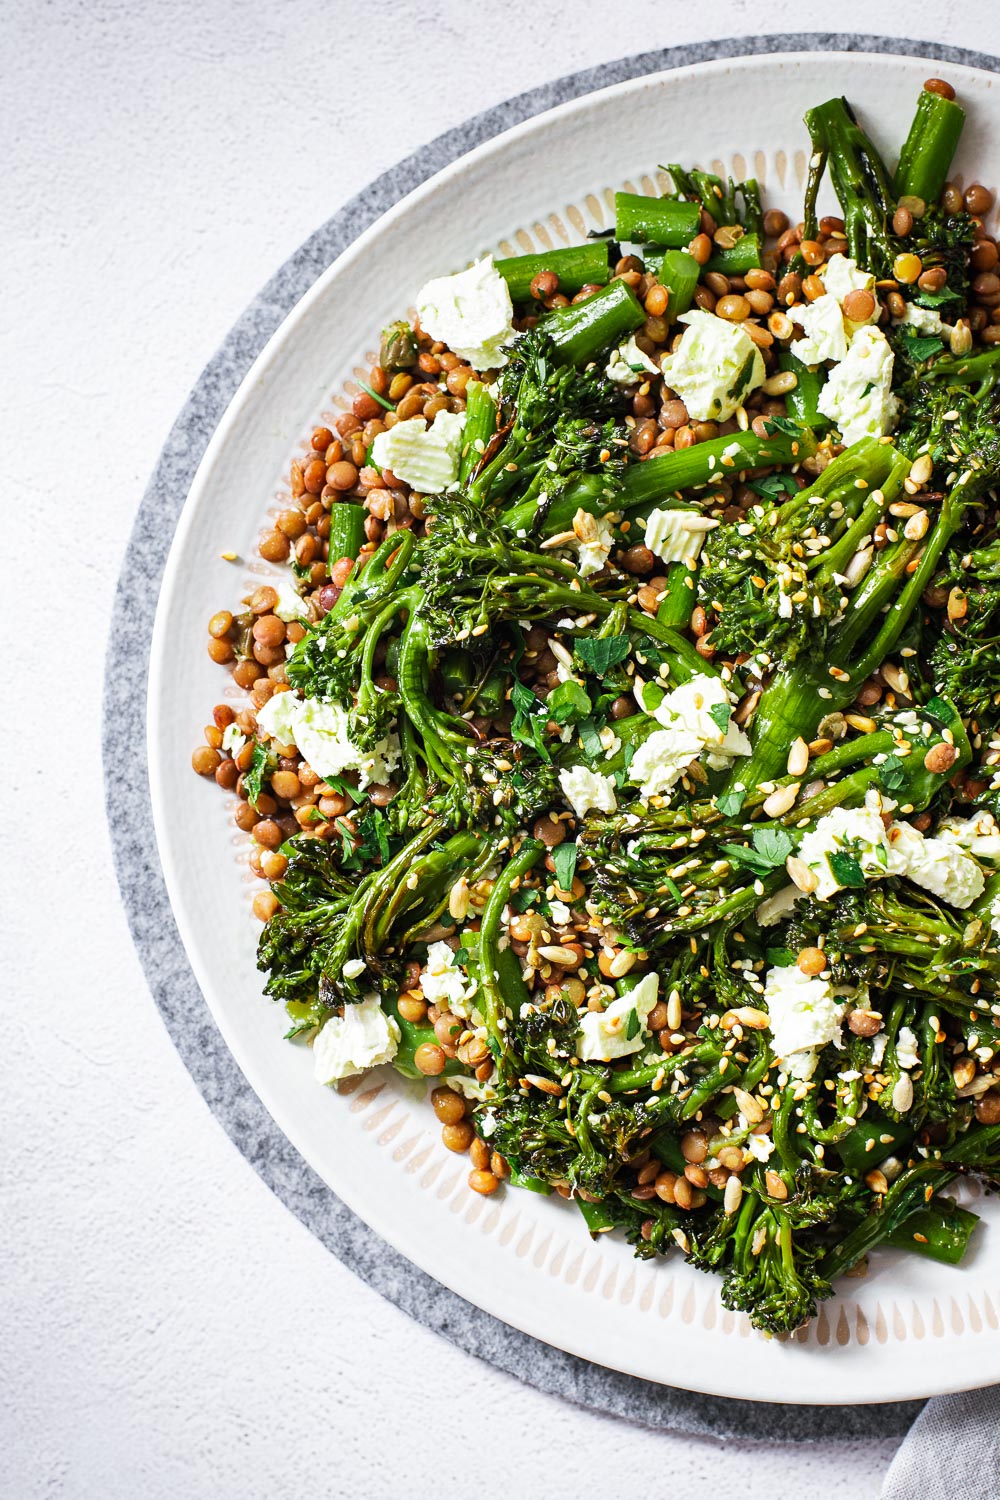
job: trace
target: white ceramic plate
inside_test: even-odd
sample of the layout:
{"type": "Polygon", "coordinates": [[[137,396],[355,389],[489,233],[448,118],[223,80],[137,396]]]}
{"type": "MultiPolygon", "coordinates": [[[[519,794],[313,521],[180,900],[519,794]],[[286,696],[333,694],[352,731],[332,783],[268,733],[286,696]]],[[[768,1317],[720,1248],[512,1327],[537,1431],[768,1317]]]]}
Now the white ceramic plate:
{"type": "MultiPolygon", "coordinates": [[[[566,104],[483,145],[402,200],[332,265],[276,332],[243,383],[206,452],[178,526],[159,603],[149,681],[149,759],[159,847],[177,922],[200,986],[235,1058],[276,1121],[333,1190],[378,1232],[423,1269],[486,1311],[551,1344],[636,1376],[726,1396],[819,1403],[895,1400],[986,1384],[1000,1379],[1000,1216],[991,1204],[976,1204],[986,1219],[964,1268],[950,1269],[898,1254],[878,1254],[865,1280],[846,1280],[809,1329],[786,1341],[764,1339],[720,1305],[717,1280],[685,1266],[679,1256],[657,1265],[635,1262],[627,1246],[607,1237],[592,1244],[573,1206],[510,1189],[486,1201],[467,1189],[468,1162],[445,1151],[423,1090],[386,1071],[339,1095],[313,1083],[309,1051],[283,1042],[284,1009],[262,998],[250,898],[259,884],[247,868],[248,848],[231,821],[230,799],[190,773],[190,752],[227,680],[205,655],[205,621],[273,571],[258,559],[235,567],[219,559],[225,550],[253,560],[260,523],[282,500],[290,460],[315,421],[343,407],[352,376],[370,365],[379,328],[408,306],[425,278],[459,268],[488,249],[507,254],[580,240],[589,228],[610,224],[614,189],[659,192],[657,163],[674,159],[762,180],[768,203],[799,216],[808,149],[803,110],[837,93],[849,96],[888,153],[904,138],[921,81],[935,69],[925,61],[854,54],[784,54],[701,65],[627,82],[566,104]]],[[[993,183],[1000,126],[1000,90],[994,76],[951,65],[937,70],[954,80],[970,112],[956,173],[993,183]]]]}

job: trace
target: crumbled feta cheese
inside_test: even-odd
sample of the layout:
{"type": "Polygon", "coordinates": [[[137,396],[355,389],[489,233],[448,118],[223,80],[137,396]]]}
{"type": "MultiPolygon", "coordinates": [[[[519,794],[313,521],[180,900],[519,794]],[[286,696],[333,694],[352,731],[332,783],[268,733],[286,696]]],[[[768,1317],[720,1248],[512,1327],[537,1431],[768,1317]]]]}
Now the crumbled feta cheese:
{"type": "Polygon", "coordinates": [[[919,1065],[920,1061],[917,1039],[915,1034],[910,1027],[903,1025],[898,1031],[896,1041],[896,1060],[901,1068],[909,1070],[919,1065]]]}
{"type": "Polygon", "coordinates": [[[235,759],[240,753],[248,741],[235,722],[226,727],[222,736],[222,748],[235,759]]]}
{"type": "Polygon", "coordinates": [[[981,895],[985,887],[985,877],[975,859],[957,844],[940,838],[925,838],[909,825],[895,823],[889,835],[897,835],[906,859],[905,874],[907,878],[958,909],[967,908],[981,895]]]}
{"type": "Polygon", "coordinates": [[[316,699],[300,698],[292,691],[274,694],[257,713],[258,729],[283,745],[294,745],[316,773],[323,777],[337,777],[347,770],[358,769],[360,790],[371,784],[381,785],[387,782],[400,759],[400,745],[398,735],[391,733],[370,751],[362,751],[351,742],[348,732],[348,712],[342,705],[323,703],[316,699]]]}
{"type": "Polygon", "coordinates": [[[848,353],[848,345],[840,303],[834,295],[826,293],[810,303],[798,304],[789,308],[788,314],[793,321],[803,328],[805,336],[791,345],[792,354],[803,363],[812,367],[826,361],[843,361],[848,353]]]}
{"type": "Polygon", "coordinates": [[[348,980],[352,980],[360,976],[365,970],[367,966],[365,960],[357,958],[346,961],[343,966],[342,972],[343,977],[348,980]]]}
{"type": "Polygon", "coordinates": [[[754,1159],[765,1164],[769,1159],[774,1149],[774,1143],[770,1136],[760,1132],[754,1132],[749,1135],[746,1144],[746,1148],[754,1159]]]}
{"type": "Polygon", "coordinates": [[[559,774],[560,785],[566,800],[577,815],[582,817],[591,808],[604,812],[613,812],[617,806],[614,781],[611,776],[592,771],[588,767],[581,766],[563,769],[559,774]]]}
{"type": "Polygon", "coordinates": [[[492,255],[488,255],[464,271],[428,281],[417,295],[416,304],[421,328],[434,339],[444,342],[454,353],[480,371],[499,368],[508,362],[502,348],[513,336],[513,310],[508,285],[494,267],[492,255]]]}
{"type": "Polygon", "coordinates": [[[936,831],[936,837],[956,844],[970,851],[979,860],[1000,861],[1000,829],[990,811],[984,809],[968,819],[949,817],[942,819],[936,831]]]}
{"type": "Polygon", "coordinates": [[[657,509],[652,510],[647,519],[644,537],[645,545],[665,563],[683,562],[693,569],[700,554],[706,533],[718,526],[719,522],[692,509],[657,509]]]}
{"type": "Polygon", "coordinates": [[[871,1063],[874,1068],[880,1067],[883,1061],[888,1042],[888,1035],[885,1031],[881,1031],[875,1037],[872,1043],[871,1058],[871,1063]]]}
{"type": "Polygon", "coordinates": [[[294,587],[293,579],[286,570],[271,580],[270,585],[279,596],[273,612],[282,621],[288,622],[308,620],[309,616],[306,602],[294,587]]]}
{"type": "MultiPolygon", "coordinates": [[[[445,1079],[446,1085],[466,1098],[481,1102],[497,1099],[497,1090],[495,1084],[489,1080],[482,1082],[466,1075],[456,1074],[445,1079]]],[[[496,1119],[490,1110],[480,1120],[480,1130],[482,1135],[487,1138],[493,1134],[496,1128],[496,1119]]]]}
{"type": "Polygon", "coordinates": [[[828,856],[838,853],[850,854],[856,860],[867,880],[881,878],[889,874],[902,874],[907,861],[903,853],[892,850],[880,814],[870,809],[847,809],[839,807],[817,821],[813,829],[803,836],[797,855],[817,876],[816,899],[827,900],[844,886],[834,876],[828,856]]]}
{"type": "Polygon", "coordinates": [[[372,460],[381,469],[388,469],[397,477],[422,494],[440,494],[457,483],[466,414],[439,411],[429,427],[425,417],[415,417],[396,423],[394,427],[376,435],[372,448],[372,460]]]}
{"type": "Polygon", "coordinates": [[[659,975],[652,973],[644,976],[635,987],[612,1002],[603,1012],[587,1011],[581,1016],[579,1052],[581,1060],[610,1061],[642,1050],[648,1038],[647,1019],[657,1002],[659,975]],[[639,1025],[631,1024],[635,1035],[628,1037],[630,1016],[635,1014],[639,1025]]]}
{"type": "Polygon", "coordinates": [[[746,734],[732,723],[733,696],[720,677],[697,673],[693,678],[670,691],[652,708],[646,706],[648,691],[644,688],[640,705],[667,729],[682,725],[704,745],[728,755],[749,755],[752,748],[746,734]],[[730,710],[725,729],[720,727],[721,708],[730,710]]]}
{"type": "Polygon", "coordinates": [[[968,907],[982,892],[986,881],[976,861],[957,843],[941,838],[926,838],[906,822],[893,822],[886,831],[880,815],[874,808],[857,809],[836,808],[803,837],[797,854],[817,876],[816,899],[825,900],[842,888],[829,863],[830,854],[847,853],[856,860],[866,879],[877,879],[892,875],[902,875],[958,908],[968,907]]]}
{"type": "Polygon", "coordinates": [[[777,1057],[790,1075],[800,1079],[808,1079],[815,1069],[818,1049],[832,1042],[840,1043],[842,1018],[845,1006],[835,1000],[828,980],[807,976],[796,965],[770,968],[765,978],[764,999],[768,1009],[773,1046],[777,1057]]]}
{"type": "Polygon", "coordinates": [[[757,908],[755,913],[758,924],[763,927],[776,925],[793,911],[798,900],[802,898],[802,892],[793,884],[789,883],[761,903],[757,908]]]}
{"type": "Polygon", "coordinates": [[[659,375],[660,369],[638,345],[633,334],[628,340],[613,351],[605,371],[607,378],[614,383],[626,387],[642,382],[646,373],[659,375]]]}
{"type": "Polygon", "coordinates": [[[898,403],[891,389],[894,355],[882,331],[870,326],[863,326],[854,333],[847,355],[830,372],[818,398],[818,409],[839,427],[844,444],[849,446],[863,438],[883,436],[894,428],[898,415],[898,403]]]}
{"type": "Polygon", "coordinates": [[[660,795],[674,786],[686,769],[697,756],[702,748],[701,742],[695,737],[685,733],[671,730],[654,731],[634,752],[627,774],[630,782],[639,786],[641,797],[645,799],[660,795]]]}
{"type": "Polygon", "coordinates": [[[613,527],[605,518],[601,517],[597,519],[597,537],[578,541],[578,556],[580,577],[585,578],[601,571],[604,567],[614,543],[613,527]]]}
{"type": "Polygon", "coordinates": [[[313,1045],[314,1075],[321,1084],[331,1084],[390,1061],[395,1057],[400,1036],[400,1029],[395,1019],[382,1011],[377,995],[369,995],[359,1003],[345,1005],[343,1016],[332,1016],[320,1030],[313,1045]]]}
{"type": "Polygon", "coordinates": [[[751,392],[763,383],[766,373],[762,354],[742,326],[701,310],[693,310],[678,319],[687,326],[677,350],[662,359],[661,368],[666,383],[683,401],[691,418],[697,421],[728,421],[751,392]]]}
{"type": "Polygon", "coordinates": [[[442,1005],[463,1018],[469,1014],[469,1003],[477,991],[476,983],[467,982],[465,974],[455,962],[454,953],[446,942],[438,941],[428,946],[426,963],[421,975],[420,986],[425,1000],[430,1004],[442,1005]]]}
{"type": "Polygon", "coordinates": [[[949,325],[944,323],[938,311],[920,306],[912,302],[907,302],[902,316],[893,320],[895,326],[910,326],[920,335],[941,335],[950,331],[949,325]]]}
{"type": "Polygon", "coordinates": [[[639,682],[634,695],[643,711],[649,713],[664,727],[650,735],[636,750],[628,770],[629,781],[640,786],[641,795],[646,798],[663,793],[675,784],[689,764],[706,749],[712,769],[725,767],[734,756],[749,754],[752,748],[746,734],[729,720],[725,729],[720,727],[718,710],[723,707],[731,711],[732,701],[730,693],[720,678],[699,674],[690,681],[667,693],[652,707],[648,685],[639,682]]]}
{"type": "Polygon", "coordinates": [[[572,913],[570,909],[565,903],[560,900],[552,900],[550,903],[551,918],[554,925],[558,927],[566,926],[571,920],[572,913]]]}

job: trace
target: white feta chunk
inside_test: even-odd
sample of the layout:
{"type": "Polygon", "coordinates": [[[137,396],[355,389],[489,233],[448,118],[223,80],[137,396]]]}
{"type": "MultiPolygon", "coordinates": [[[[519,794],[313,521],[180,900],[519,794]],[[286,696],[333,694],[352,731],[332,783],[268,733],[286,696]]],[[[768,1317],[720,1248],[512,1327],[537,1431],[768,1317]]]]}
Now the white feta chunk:
{"type": "Polygon", "coordinates": [[[908,302],[901,317],[892,319],[895,325],[912,327],[921,336],[941,336],[951,331],[949,325],[945,324],[937,310],[923,307],[913,302],[908,302]]]}
{"type": "Polygon", "coordinates": [[[247,743],[247,738],[240,730],[237,724],[233,722],[226,727],[222,736],[222,748],[235,759],[247,743]]]}
{"type": "Polygon", "coordinates": [[[882,331],[870,326],[863,326],[854,333],[847,354],[830,372],[818,398],[818,409],[838,426],[845,445],[849,446],[863,438],[882,436],[892,431],[898,418],[899,404],[891,389],[894,355],[882,331]]]}
{"type": "Polygon", "coordinates": [[[702,310],[692,310],[678,320],[687,325],[677,350],[661,359],[663,377],[684,403],[691,418],[697,421],[728,421],[751,392],[763,383],[766,373],[761,353],[743,327],[702,310]]]}
{"type": "Polygon", "coordinates": [[[350,741],[348,730],[348,712],[342,705],[325,703],[316,699],[300,698],[292,691],[274,694],[257,713],[257,723],[260,731],[283,745],[294,745],[314,771],[324,778],[341,776],[346,770],[358,770],[360,790],[371,784],[380,785],[386,783],[399,762],[401,753],[398,734],[391,733],[370,751],[362,751],[350,741]]]}
{"type": "Polygon", "coordinates": [[[578,1054],[582,1060],[610,1061],[642,1050],[648,1040],[648,1017],[657,1003],[659,976],[655,972],[644,976],[635,987],[612,1002],[603,1012],[588,1011],[581,1015],[578,1054]]]}
{"type": "Polygon", "coordinates": [[[559,780],[565,799],[580,818],[591,808],[604,812],[616,811],[617,805],[614,780],[612,776],[593,771],[584,766],[562,769],[559,774],[559,780]]]}
{"type": "Polygon", "coordinates": [[[464,1018],[468,1016],[470,1003],[477,991],[476,984],[467,980],[466,975],[456,963],[453,951],[445,941],[439,941],[428,945],[426,962],[421,975],[420,985],[423,996],[428,1003],[444,1007],[464,1018]]]}
{"type": "Polygon", "coordinates": [[[392,1060],[395,1056],[400,1038],[400,1029],[395,1019],[382,1011],[377,995],[369,995],[359,1003],[345,1005],[343,1016],[333,1016],[324,1024],[313,1044],[314,1075],[321,1084],[330,1084],[351,1077],[392,1060]]]}
{"type": "Polygon", "coordinates": [[[422,494],[439,494],[454,486],[457,482],[466,414],[440,411],[429,426],[425,417],[414,417],[397,423],[391,428],[376,435],[372,447],[372,460],[381,469],[388,469],[397,477],[422,494]]]}
{"type": "Polygon", "coordinates": [[[466,360],[478,371],[499,368],[508,362],[502,347],[513,338],[513,308],[507,284],[494,267],[492,254],[463,271],[427,282],[417,295],[416,304],[421,328],[434,339],[445,343],[460,358],[466,360]]]}
{"type": "Polygon", "coordinates": [[[905,877],[958,909],[965,909],[978,899],[985,887],[985,875],[972,855],[953,842],[938,838],[926,838],[906,824],[894,824],[892,831],[907,830],[902,841],[906,857],[905,877]]]}
{"type": "Polygon", "coordinates": [[[646,521],[644,540],[646,546],[665,563],[684,563],[693,570],[697,563],[706,534],[720,525],[718,520],[708,517],[693,509],[657,509],[651,511],[646,521]]]}
{"type": "Polygon", "coordinates": [[[607,378],[614,383],[626,388],[641,382],[647,373],[660,375],[660,367],[637,345],[634,335],[613,351],[605,370],[607,378]]]}
{"type": "Polygon", "coordinates": [[[278,595],[278,600],[272,612],[284,622],[307,621],[309,617],[307,605],[305,601],[295,588],[293,580],[288,571],[284,571],[276,577],[270,580],[270,585],[278,595]]]}
{"type": "Polygon", "coordinates": [[[918,1066],[920,1062],[917,1037],[910,1027],[904,1025],[900,1027],[897,1034],[895,1051],[897,1061],[901,1068],[908,1070],[918,1066]]]}
{"type": "Polygon", "coordinates": [[[603,517],[597,518],[597,535],[591,538],[578,540],[577,546],[580,577],[585,578],[603,570],[614,544],[613,526],[603,517]]]}
{"type": "Polygon", "coordinates": [[[793,912],[797,901],[802,899],[803,893],[793,884],[789,883],[767,898],[757,907],[755,915],[759,926],[766,927],[775,925],[793,912]]]}
{"type": "Polygon", "coordinates": [[[686,732],[663,729],[655,731],[637,748],[631,760],[627,774],[630,782],[638,786],[643,799],[661,795],[675,785],[691,762],[696,759],[702,748],[702,742],[686,732]]]}
{"type": "Polygon", "coordinates": [[[835,1000],[829,980],[807,976],[795,964],[787,967],[772,967],[765,976],[764,1000],[767,1006],[774,1051],[785,1070],[795,1078],[808,1079],[815,1069],[819,1049],[832,1042],[841,1043],[841,1019],[846,1005],[835,1000]]]}
{"type": "Polygon", "coordinates": [[[637,683],[635,697],[643,711],[651,714],[663,728],[650,735],[636,750],[629,767],[628,776],[645,798],[661,794],[673,786],[693,760],[706,750],[713,768],[723,768],[734,756],[750,754],[752,748],[746,734],[731,722],[732,696],[720,678],[698,673],[691,681],[668,692],[654,705],[649,684],[637,683]]]}
{"type": "Polygon", "coordinates": [[[826,293],[812,302],[792,306],[788,311],[789,318],[804,329],[804,336],[791,345],[791,352],[803,363],[811,367],[827,361],[843,361],[848,353],[848,343],[840,303],[834,295],[826,293]]]}
{"type": "Polygon", "coordinates": [[[804,834],[797,855],[817,876],[815,895],[818,900],[828,899],[844,886],[836,877],[830,864],[830,855],[847,854],[854,858],[866,879],[875,879],[905,872],[906,856],[892,848],[880,815],[870,808],[847,809],[838,807],[819,820],[813,829],[804,834]]]}
{"type": "Polygon", "coordinates": [[[945,817],[939,824],[935,835],[940,839],[955,843],[969,851],[979,860],[1000,861],[1000,828],[997,824],[992,813],[983,809],[970,818],[945,817]]]}

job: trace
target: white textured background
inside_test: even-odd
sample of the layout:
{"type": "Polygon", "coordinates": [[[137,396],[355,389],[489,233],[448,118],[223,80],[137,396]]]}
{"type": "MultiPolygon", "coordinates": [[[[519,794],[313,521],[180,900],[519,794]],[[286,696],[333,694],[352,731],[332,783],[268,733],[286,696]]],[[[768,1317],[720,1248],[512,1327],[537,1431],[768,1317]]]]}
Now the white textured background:
{"type": "MultiPolygon", "coordinates": [[[[3,1031],[0,1045],[3,1207],[0,1211],[0,1495],[16,1500],[37,1496],[308,1500],[313,1496],[529,1496],[772,1496],[862,1500],[876,1495],[893,1443],[788,1450],[699,1442],[627,1427],[525,1389],[408,1321],[330,1257],[268,1192],[212,1119],[172,1048],[149,997],[118,904],[103,821],[99,757],[100,675],[112,590],[136,505],[163,438],[197,374],[246,303],[287,255],[353,192],[419,143],[517,91],[630,51],[754,31],[765,14],[757,0],[714,0],[710,7],[642,0],[616,10],[603,3],[375,0],[7,0],[0,13],[0,534],[7,647],[3,780],[3,1031]]],[[[885,20],[913,37],[1000,52],[1000,21],[964,0],[912,0],[885,20]]],[[[794,0],[771,0],[768,30],[877,27],[872,6],[852,0],[818,16],[794,0]]]]}

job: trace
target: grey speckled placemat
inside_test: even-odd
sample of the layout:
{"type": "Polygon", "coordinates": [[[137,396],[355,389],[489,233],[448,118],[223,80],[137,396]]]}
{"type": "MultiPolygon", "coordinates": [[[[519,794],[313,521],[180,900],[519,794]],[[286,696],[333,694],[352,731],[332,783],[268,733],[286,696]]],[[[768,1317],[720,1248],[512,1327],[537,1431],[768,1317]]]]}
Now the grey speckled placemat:
{"type": "Polygon", "coordinates": [[[104,732],[107,809],[120,888],[133,938],[151,990],[175,1045],[210,1108],[243,1154],[283,1203],[340,1259],[395,1306],[468,1351],[546,1392],[634,1422],[693,1435],[789,1441],[883,1438],[904,1434],[922,1406],[920,1402],[844,1407],[776,1405],[709,1397],[625,1376],[549,1347],[505,1325],[440,1285],[386,1245],[333,1195],[278,1129],[229,1054],[194,979],[175,925],[158,861],[149,797],[143,733],[137,733],[136,715],[144,710],[149,648],[160,581],[179,513],[207,443],[249,366],[286,315],[334,258],[393,203],[462,154],[505,129],[560,103],[619,81],[708,60],[791,51],[864,51],[927,57],[1000,72],[998,59],[947,46],[861,35],[811,33],[709,42],[644,53],[577,73],[518,96],[443,134],[376,179],[332,217],[282,266],[242,316],[200,377],[169,435],[141,504],[118,583],[106,666],[104,732]]]}

